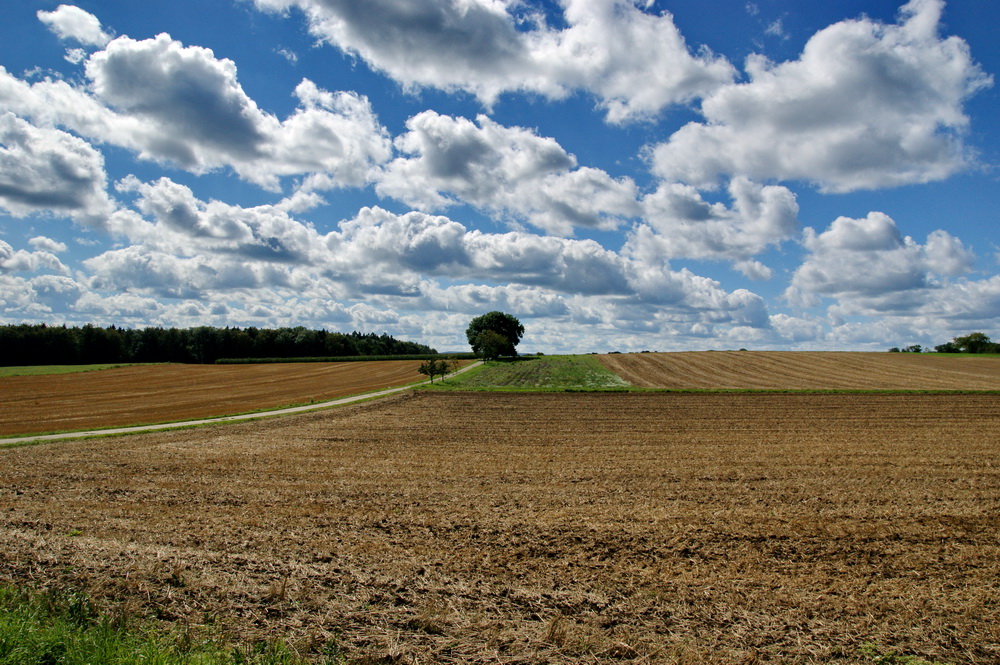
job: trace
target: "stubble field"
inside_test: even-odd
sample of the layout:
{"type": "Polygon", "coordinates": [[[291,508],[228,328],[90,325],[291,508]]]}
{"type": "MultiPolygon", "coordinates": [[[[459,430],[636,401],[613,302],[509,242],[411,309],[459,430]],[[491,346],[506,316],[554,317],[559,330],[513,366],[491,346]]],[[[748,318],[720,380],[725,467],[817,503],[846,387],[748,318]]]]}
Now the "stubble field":
{"type": "Polygon", "coordinates": [[[0,381],[0,437],[54,431],[92,429],[175,421],[233,414],[289,405],[323,401],[415,382],[425,378],[416,371],[421,361],[392,361],[324,363],[286,363],[243,365],[194,365],[174,364],[130,366],[83,373],[3,377],[0,381]]]}
{"type": "Polygon", "coordinates": [[[152,615],[174,626],[217,631],[242,640],[285,637],[303,654],[338,653],[355,663],[574,663],[578,662],[773,663],[872,662],[864,648],[953,663],[997,663],[1000,654],[1000,395],[568,393],[564,394],[421,392],[353,407],[266,421],[0,451],[0,579],[24,585],[81,587],[114,611],[152,615]]]}
{"type": "Polygon", "coordinates": [[[637,387],[685,390],[1000,390],[1000,357],[991,357],[945,354],[842,352],[723,351],[707,352],[612,354],[599,356],[602,363],[610,370],[637,387]]]}

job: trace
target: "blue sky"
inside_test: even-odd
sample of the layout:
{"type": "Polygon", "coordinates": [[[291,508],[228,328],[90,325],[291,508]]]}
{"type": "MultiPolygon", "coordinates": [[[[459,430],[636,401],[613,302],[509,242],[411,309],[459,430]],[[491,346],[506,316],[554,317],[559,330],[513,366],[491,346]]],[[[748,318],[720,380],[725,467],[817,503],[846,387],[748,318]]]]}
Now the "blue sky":
{"type": "Polygon", "coordinates": [[[496,308],[518,316],[527,329],[521,351],[567,352],[749,348],[871,350],[914,344],[932,346],[974,330],[1000,336],[998,71],[1000,6],[992,0],[884,2],[593,0],[174,0],[59,2],[10,0],[0,10],[0,321],[129,326],[296,326],[389,334],[447,350],[461,350],[470,318],[496,308]]]}

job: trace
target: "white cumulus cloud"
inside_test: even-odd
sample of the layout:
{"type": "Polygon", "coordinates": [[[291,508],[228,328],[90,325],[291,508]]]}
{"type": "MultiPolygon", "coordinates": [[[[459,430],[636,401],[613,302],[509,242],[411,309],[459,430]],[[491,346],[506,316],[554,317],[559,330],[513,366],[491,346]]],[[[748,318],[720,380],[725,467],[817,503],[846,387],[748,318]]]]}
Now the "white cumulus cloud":
{"type": "Polygon", "coordinates": [[[757,279],[769,277],[769,270],[758,262],[750,261],[751,257],[794,236],[799,228],[797,216],[799,210],[795,195],[783,186],[757,184],[739,176],[730,182],[729,193],[733,203],[731,208],[721,203],[710,203],[704,200],[700,192],[690,185],[664,184],[643,199],[645,223],[633,230],[627,243],[628,250],[636,256],[662,256],[666,258],[693,258],[731,261],[739,270],[757,279]]]}
{"type": "Polygon", "coordinates": [[[848,304],[874,311],[899,311],[913,309],[928,297],[928,292],[941,287],[940,278],[959,276],[972,270],[975,256],[961,241],[943,230],[933,231],[924,246],[901,234],[894,221],[884,213],[872,212],[862,220],[842,217],[835,220],[825,232],[818,234],[813,229],[806,229],[803,242],[809,254],[793,275],[785,296],[794,304],[815,305],[824,297],[837,299],[841,305],[848,304]]]}
{"type": "Polygon", "coordinates": [[[61,130],[37,127],[11,113],[0,113],[0,209],[16,217],[43,212],[54,212],[70,216],[79,222],[102,227],[116,205],[107,195],[103,156],[88,143],[61,130]]]}
{"type": "Polygon", "coordinates": [[[939,29],[943,0],[913,0],[900,9],[900,22],[888,26],[865,17],[836,23],[812,36],[798,60],[775,64],[758,55],[747,59],[748,82],[721,87],[706,96],[700,109],[707,121],[687,124],[653,152],[654,169],[662,178],[703,186],[713,185],[720,175],[742,174],[757,179],[801,180],[813,183],[826,192],[842,192],[940,180],[967,166],[970,159],[961,140],[969,121],[962,108],[967,97],[993,82],[972,60],[967,43],[958,37],[940,37],[939,29]]]}
{"type": "Polygon", "coordinates": [[[564,0],[560,7],[565,28],[550,28],[533,4],[500,0],[255,0],[259,8],[280,12],[297,6],[306,16],[313,34],[345,52],[355,55],[408,88],[428,87],[471,92],[489,107],[505,92],[536,93],[559,100],[579,90],[593,95],[612,123],[653,116],[672,104],[685,103],[733,80],[735,72],[729,62],[705,49],[692,53],[668,12],[651,13],[644,3],[627,0],[564,0]]]}
{"type": "Polygon", "coordinates": [[[48,237],[42,236],[36,236],[28,240],[28,243],[35,249],[41,251],[46,251],[55,254],[61,253],[67,251],[68,248],[66,244],[48,237]]]}
{"type": "Polygon", "coordinates": [[[63,4],[58,6],[56,10],[50,11],[38,10],[37,17],[45,24],[61,39],[70,39],[89,46],[103,47],[111,40],[112,36],[102,28],[100,20],[92,14],[76,6],[63,4]]]}
{"type": "Polygon", "coordinates": [[[95,141],[120,146],[138,153],[142,158],[172,164],[198,174],[228,166],[245,179],[270,189],[279,189],[279,177],[320,173],[329,177],[328,186],[358,186],[368,183],[373,168],[391,157],[391,142],[365,97],[352,92],[328,92],[305,79],[293,91],[301,103],[294,113],[283,121],[259,108],[239,84],[235,62],[216,58],[210,49],[185,46],[164,33],[152,39],[117,38],[87,60],[88,87],[76,87],[64,81],[46,79],[30,84],[0,68],[0,111],[8,110],[41,124],[62,127],[95,141]]]}
{"type": "Polygon", "coordinates": [[[441,115],[433,111],[425,111],[407,120],[407,132],[395,139],[396,148],[405,155],[387,164],[376,187],[380,194],[396,198],[424,210],[442,209],[458,202],[467,203],[501,217],[509,216],[559,235],[571,235],[574,227],[615,228],[623,218],[638,215],[637,188],[629,178],[615,179],[599,169],[577,167],[576,159],[551,138],[538,136],[533,130],[517,127],[504,127],[484,116],[479,116],[475,123],[467,119],[441,115]]]}

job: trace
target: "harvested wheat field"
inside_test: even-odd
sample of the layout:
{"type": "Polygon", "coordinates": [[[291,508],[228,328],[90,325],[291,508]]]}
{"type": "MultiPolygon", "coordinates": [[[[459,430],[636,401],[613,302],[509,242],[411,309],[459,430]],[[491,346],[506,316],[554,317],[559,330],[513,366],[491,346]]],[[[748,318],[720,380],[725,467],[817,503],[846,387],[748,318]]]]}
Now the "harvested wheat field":
{"type": "Polygon", "coordinates": [[[868,662],[863,647],[949,663],[1000,663],[1000,395],[579,393],[527,394],[417,392],[344,408],[273,420],[0,451],[0,580],[22,585],[82,587],[114,611],[144,613],[174,625],[215,631],[240,639],[285,637],[303,654],[338,651],[354,663],[843,663],[868,662]]]}
{"type": "Polygon", "coordinates": [[[942,354],[840,352],[714,351],[663,353],[614,354],[598,356],[606,367],[634,385],[639,387],[681,390],[744,389],[787,390],[1000,390],[1000,358],[942,354]]]}
{"type": "Polygon", "coordinates": [[[368,362],[251,364],[243,365],[195,365],[173,364],[131,366],[85,373],[0,377],[0,436],[67,430],[80,430],[175,421],[246,412],[288,405],[323,401],[410,383],[426,378],[416,371],[421,361],[372,361],[368,362]]]}

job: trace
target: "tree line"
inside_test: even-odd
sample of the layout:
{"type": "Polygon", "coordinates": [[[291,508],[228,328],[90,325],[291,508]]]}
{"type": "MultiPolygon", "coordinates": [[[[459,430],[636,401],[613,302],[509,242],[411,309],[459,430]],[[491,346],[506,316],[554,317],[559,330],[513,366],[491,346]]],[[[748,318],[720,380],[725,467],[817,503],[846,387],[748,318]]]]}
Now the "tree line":
{"type": "MultiPolygon", "coordinates": [[[[1000,343],[992,342],[987,334],[981,332],[974,332],[969,334],[955,337],[949,342],[934,347],[934,351],[938,353],[970,353],[974,354],[989,353],[1000,353],[1000,343]]],[[[911,345],[902,348],[896,347],[889,348],[889,352],[920,353],[924,351],[921,345],[911,345]]]]}
{"type": "Polygon", "coordinates": [[[396,339],[386,334],[332,332],[295,327],[273,329],[250,327],[246,328],[202,326],[184,329],[155,327],[132,329],[113,326],[101,327],[88,324],[81,327],[49,326],[41,324],[0,325],[0,366],[28,365],[172,362],[183,363],[213,363],[220,359],[370,356],[436,354],[435,350],[425,345],[396,339]]]}

